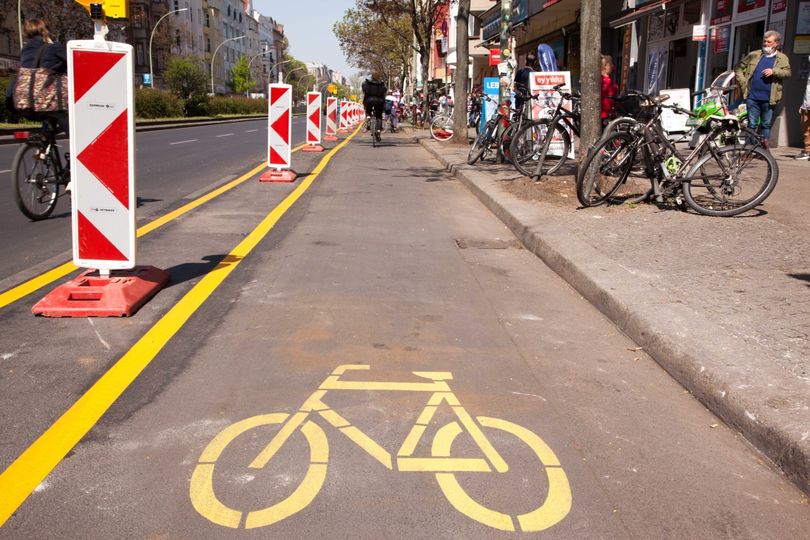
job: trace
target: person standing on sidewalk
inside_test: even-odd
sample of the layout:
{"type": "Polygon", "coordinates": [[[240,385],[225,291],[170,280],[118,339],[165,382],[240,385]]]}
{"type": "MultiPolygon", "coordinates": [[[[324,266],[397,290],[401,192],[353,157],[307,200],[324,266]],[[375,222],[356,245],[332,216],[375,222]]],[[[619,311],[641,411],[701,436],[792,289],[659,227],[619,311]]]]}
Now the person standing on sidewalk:
{"type": "Polygon", "coordinates": [[[618,93],[618,86],[613,80],[611,75],[615,68],[612,56],[603,54],[601,57],[601,97],[600,101],[601,107],[600,116],[604,126],[606,120],[611,117],[611,112],[614,106],[614,101],[618,93]]]}
{"type": "Polygon", "coordinates": [[[742,91],[748,113],[749,126],[755,130],[759,125],[759,132],[767,148],[770,134],[774,109],[780,103],[782,96],[782,82],[791,76],[791,70],[787,56],[778,50],[781,44],[781,33],[772,30],[764,32],[762,50],[753,51],[745,56],[737,65],[734,70],[738,86],[742,91]]]}
{"type": "MultiPolygon", "coordinates": [[[[799,110],[800,116],[802,123],[804,150],[794,157],[799,160],[810,160],[810,73],[808,73],[804,98],[799,110]]],[[[810,56],[808,56],[808,61],[810,61],[810,56]]]]}

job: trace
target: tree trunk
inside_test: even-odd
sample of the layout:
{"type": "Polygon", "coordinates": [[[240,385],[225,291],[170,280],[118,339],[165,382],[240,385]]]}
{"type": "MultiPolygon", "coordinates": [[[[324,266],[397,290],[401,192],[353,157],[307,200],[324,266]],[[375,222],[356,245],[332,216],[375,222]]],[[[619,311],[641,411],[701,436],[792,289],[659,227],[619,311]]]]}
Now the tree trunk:
{"type": "Polygon", "coordinates": [[[467,95],[469,52],[469,43],[468,28],[470,5],[470,0],[459,0],[456,31],[456,70],[454,76],[454,111],[453,124],[454,134],[451,142],[455,144],[468,145],[467,122],[467,95]]]}
{"type": "Polygon", "coordinates": [[[588,150],[599,137],[601,133],[601,120],[600,116],[601,106],[601,2],[582,2],[580,46],[582,62],[581,71],[581,130],[579,154],[580,160],[584,159],[588,150]]]}

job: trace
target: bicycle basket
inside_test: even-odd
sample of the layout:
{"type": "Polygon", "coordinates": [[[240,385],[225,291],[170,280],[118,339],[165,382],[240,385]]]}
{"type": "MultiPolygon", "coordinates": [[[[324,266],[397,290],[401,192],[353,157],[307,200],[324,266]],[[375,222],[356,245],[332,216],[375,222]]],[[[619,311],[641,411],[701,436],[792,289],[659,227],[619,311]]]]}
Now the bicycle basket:
{"type": "Polygon", "coordinates": [[[647,122],[655,116],[656,109],[653,103],[646,99],[640,96],[631,94],[617,98],[615,106],[617,113],[622,116],[629,116],[634,118],[640,122],[647,122]]]}

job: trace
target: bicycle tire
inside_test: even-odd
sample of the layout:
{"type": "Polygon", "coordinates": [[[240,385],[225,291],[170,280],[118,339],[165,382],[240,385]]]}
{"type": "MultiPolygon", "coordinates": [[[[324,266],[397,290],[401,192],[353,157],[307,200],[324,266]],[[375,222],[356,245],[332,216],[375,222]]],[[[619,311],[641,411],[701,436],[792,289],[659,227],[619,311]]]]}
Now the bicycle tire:
{"type": "MultiPolygon", "coordinates": [[[[549,129],[550,120],[545,118],[524,125],[514,137],[510,148],[513,164],[520,173],[526,176],[533,177],[537,171],[537,165],[541,158],[542,151],[549,129]]],[[[553,148],[552,154],[546,154],[543,168],[540,172],[540,176],[555,173],[566,161],[570,148],[570,137],[565,129],[559,123],[555,123],[552,129],[552,141],[557,139],[558,145],[553,148]],[[551,164],[545,169],[546,160],[551,164]]]]}
{"type": "MultiPolygon", "coordinates": [[[[225,428],[215,436],[203,451],[192,473],[189,489],[189,495],[192,505],[199,514],[215,524],[225,527],[250,529],[267,526],[282,520],[298,512],[310,504],[323,485],[327,472],[328,440],[322,428],[315,423],[308,420],[295,431],[303,434],[309,449],[309,465],[306,474],[294,491],[285,498],[263,509],[239,510],[227,506],[217,497],[214,478],[217,464],[226,448],[236,439],[252,429],[284,424],[290,415],[286,413],[271,413],[247,418],[225,428]]],[[[252,463],[247,467],[255,469],[259,466],[252,463]]]]}
{"type": "Polygon", "coordinates": [[[15,202],[23,214],[34,222],[45,219],[51,215],[57,203],[60,184],[57,179],[51,156],[47,154],[44,159],[39,159],[38,155],[42,152],[42,148],[39,144],[26,143],[20,147],[13,158],[11,179],[15,202]]]}
{"type": "Polygon", "coordinates": [[[498,140],[498,155],[501,163],[512,163],[513,161],[511,150],[511,144],[515,137],[515,135],[522,126],[513,122],[502,131],[498,140]]]}
{"type": "Polygon", "coordinates": [[[486,152],[491,141],[491,133],[497,125],[492,119],[487,122],[483,131],[481,131],[475,139],[468,153],[467,159],[467,163],[471,165],[475,164],[486,152]]]}
{"type": "Polygon", "coordinates": [[[615,132],[625,131],[626,132],[631,131],[634,127],[638,125],[638,121],[631,117],[623,116],[614,119],[607,124],[604,129],[600,140],[606,138],[615,132]]]}
{"type": "Polygon", "coordinates": [[[688,172],[682,185],[682,189],[687,205],[700,214],[718,217],[730,217],[750,210],[763,202],[775,188],[779,175],[777,162],[767,150],[759,146],[730,145],[719,149],[717,158],[710,153],[703,156],[688,172]],[[717,160],[724,159],[723,167],[717,160]]]}
{"type": "Polygon", "coordinates": [[[440,142],[447,141],[453,137],[453,122],[452,118],[446,115],[440,114],[435,117],[431,123],[430,128],[431,137],[440,142]]]}
{"type": "MultiPolygon", "coordinates": [[[[533,470],[546,472],[547,493],[537,508],[523,514],[513,515],[490,509],[475,500],[465,491],[457,477],[462,473],[440,472],[435,475],[440,488],[450,504],[464,515],[492,528],[509,531],[519,529],[523,532],[535,532],[545,530],[557,524],[567,516],[572,506],[572,495],[569,481],[554,452],[538,435],[520,425],[501,419],[477,415],[476,420],[486,431],[500,431],[496,440],[502,440],[503,434],[511,435],[528,447],[540,463],[540,467],[535,466],[533,470]],[[482,511],[472,514],[465,510],[472,507],[485,508],[486,512],[482,511]]],[[[455,420],[440,428],[433,440],[431,452],[434,457],[451,457],[453,442],[464,431],[455,420]]]]}
{"type": "Polygon", "coordinates": [[[606,203],[625,181],[629,175],[635,160],[634,151],[631,146],[636,138],[625,132],[616,132],[598,143],[588,154],[579,168],[576,184],[577,198],[583,207],[597,206],[606,203]]]}

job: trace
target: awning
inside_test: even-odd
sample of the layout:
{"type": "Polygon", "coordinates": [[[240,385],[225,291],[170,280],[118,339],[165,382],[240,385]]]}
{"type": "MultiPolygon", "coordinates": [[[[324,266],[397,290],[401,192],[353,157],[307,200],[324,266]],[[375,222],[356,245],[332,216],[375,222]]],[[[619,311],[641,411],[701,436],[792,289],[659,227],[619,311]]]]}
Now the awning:
{"type": "Polygon", "coordinates": [[[675,0],[658,0],[658,1],[651,3],[626,14],[614,20],[609,23],[610,28],[616,29],[626,25],[632,23],[641,18],[648,15],[664,11],[666,10],[668,5],[672,6],[675,2],[675,0]]]}

